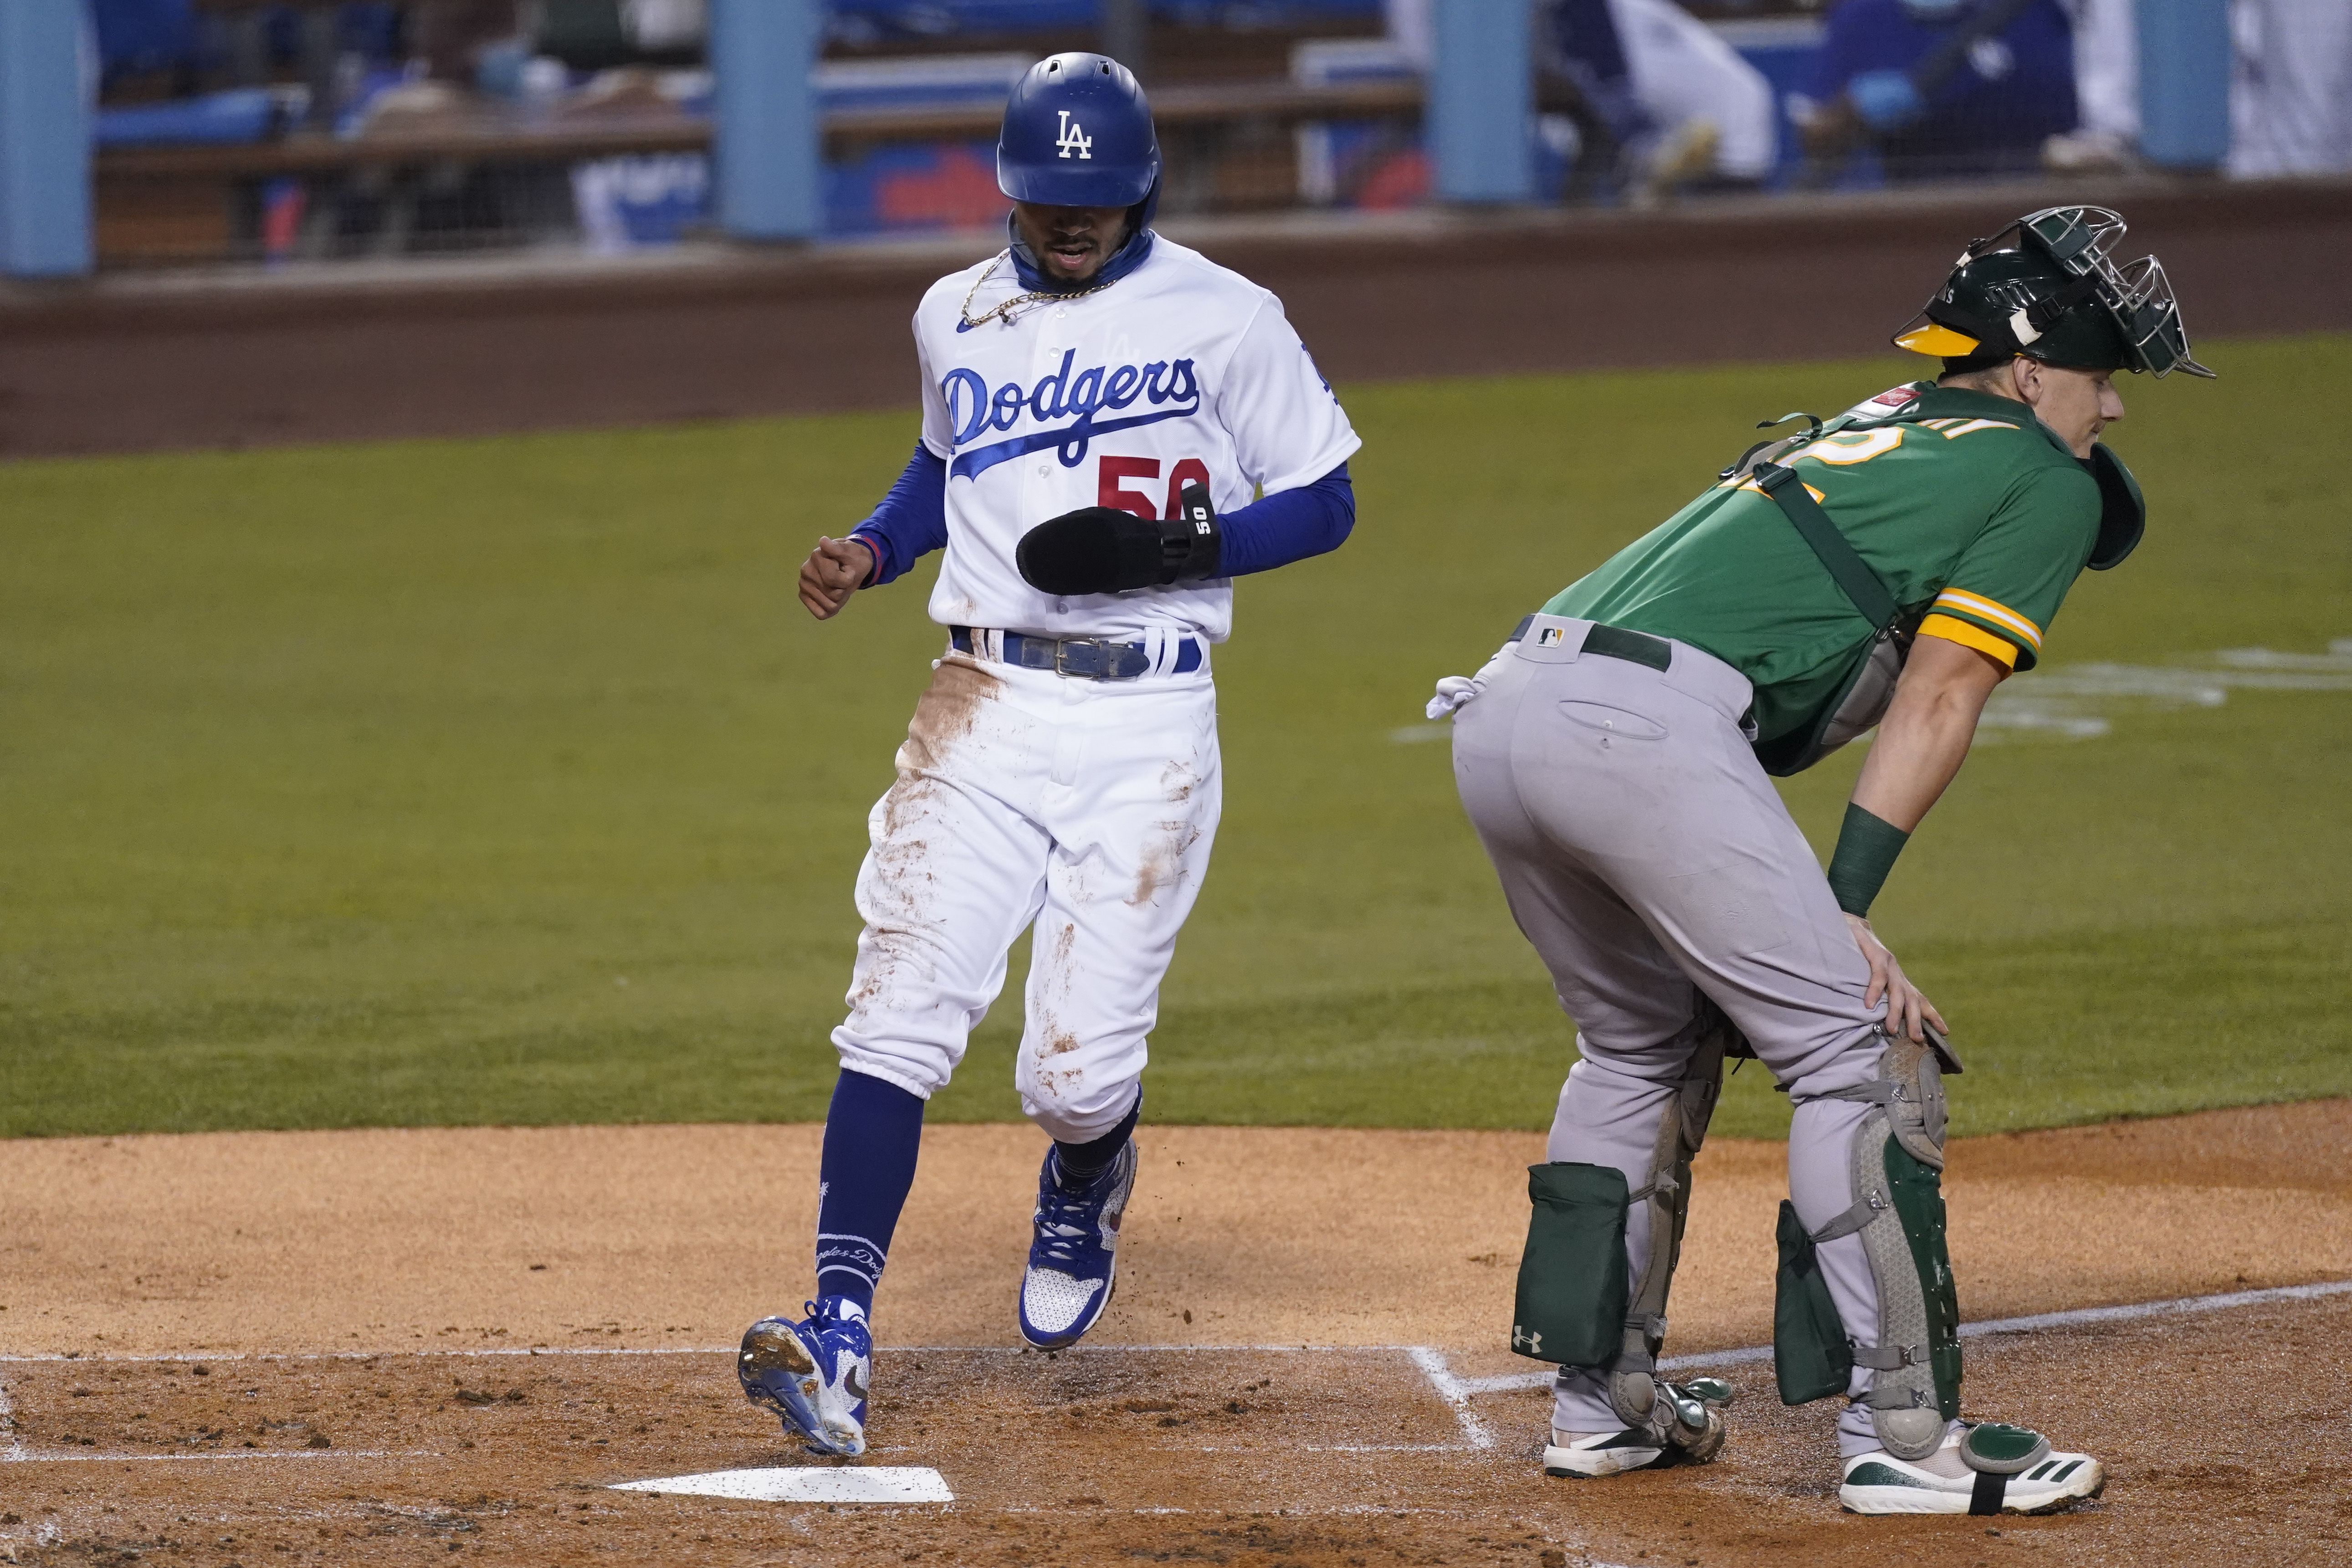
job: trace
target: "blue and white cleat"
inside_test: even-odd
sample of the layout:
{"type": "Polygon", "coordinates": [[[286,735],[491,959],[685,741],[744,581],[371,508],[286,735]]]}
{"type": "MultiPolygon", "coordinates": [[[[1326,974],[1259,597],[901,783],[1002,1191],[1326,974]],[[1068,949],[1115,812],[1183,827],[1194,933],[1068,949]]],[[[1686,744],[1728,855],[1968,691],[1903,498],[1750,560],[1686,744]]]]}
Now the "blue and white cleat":
{"type": "Polygon", "coordinates": [[[1041,1173],[1038,1204],[1033,1217],[1034,1232],[1022,1289],[1019,1315],[1023,1339],[1036,1348],[1054,1351],[1076,1342],[1097,1322],[1113,1294],[1118,1236],[1139,1161],[1131,1138],[1111,1164],[1081,1192],[1066,1191],[1059,1179],[1058,1149],[1049,1150],[1041,1173]]]}
{"type": "Polygon", "coordinates": [[[739,1355],[738,1374],[744,1394],[753,1403],[780,1415],[788,1431],[797,1431],[816,1453],[855,1457],[865,1450],[864,1427],[871,1364],[871,1341],[863,1309],[845,1296],[827,1296],[806,1305],[811,1316],[799,1323],[779,1316],[760,1320],[746,1331],[739,1355]]]}

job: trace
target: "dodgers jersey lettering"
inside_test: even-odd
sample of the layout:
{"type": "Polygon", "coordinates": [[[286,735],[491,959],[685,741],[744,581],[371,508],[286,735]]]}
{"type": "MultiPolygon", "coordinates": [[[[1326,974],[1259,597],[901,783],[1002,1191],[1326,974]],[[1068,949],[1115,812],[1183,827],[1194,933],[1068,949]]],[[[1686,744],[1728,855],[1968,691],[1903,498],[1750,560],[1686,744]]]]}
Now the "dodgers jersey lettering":
{"type": "Polygon", "coordinates": [[[923,377],[923,444],[950,466],[945,502],[948,546],[928,611],[935,622],[1063,637],[1100,637],[1131,640],[1154,628],[1222,642],[1231,630],[1231,580],[1216,579],[1122,594],[1057,597],[1039,593],[1019,576],[1014,550],[1025,531],[1061,513],[1101,504],[1150,518],[1176,517],[1184,485],[1202,482],[1220,513],[1318,479],[1346,460],[1361,444],[1272,292],[1158,236],[1144,264],[1097,293],[1042,300],[967,329],[965,300],[974,316],[1023,291],[1009,266],[971,292],[992,264],[982,263],[933,284],[918,308],[913,325],[923,377]]]}

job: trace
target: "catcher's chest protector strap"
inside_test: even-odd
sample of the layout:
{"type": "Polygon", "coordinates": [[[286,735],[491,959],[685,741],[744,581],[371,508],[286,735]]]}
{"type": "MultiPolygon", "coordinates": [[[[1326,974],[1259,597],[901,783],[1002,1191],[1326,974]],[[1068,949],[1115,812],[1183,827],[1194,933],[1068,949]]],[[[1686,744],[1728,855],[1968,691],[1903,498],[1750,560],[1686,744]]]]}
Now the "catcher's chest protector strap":
{"type": "Polygon", "coordinates": [[[1843,535],[1790,468],[1767,461],[1757,465],[1753,473],[1759,486],[1777,505],[1821,561],[1840,589],[1877,634],[1885,634],[1896,621],[1901,609],[1885,583],[1843,535]]]}
{"type": "Polygon", "coordinates": [[[1776,504],[1874,634],[1849,667],[1834,694],[1805,726],[1755,746],[1759,761],[1768,773],[1784,777],[1801,772],[1875,726],[1888,710],[1925,606],[1904,609],[1886,583],[1842,533],[1788,463],[1822,437],[1849,429],[1871,430],[1916,422],[1925,412],[1916,398],[1905,412],[1885,419],[1860,417],[1853,412],[1801,434],[1752,447],[1721,477],[1749,479],[1776,504]]]}

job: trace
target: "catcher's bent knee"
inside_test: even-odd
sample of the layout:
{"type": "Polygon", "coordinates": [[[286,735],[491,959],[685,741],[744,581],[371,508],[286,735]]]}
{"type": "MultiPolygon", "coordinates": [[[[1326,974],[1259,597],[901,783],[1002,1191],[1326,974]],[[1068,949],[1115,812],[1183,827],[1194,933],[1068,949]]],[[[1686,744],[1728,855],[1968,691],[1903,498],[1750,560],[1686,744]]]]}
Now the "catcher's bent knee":
{"type": "Polygon", "coordinates": [[[1718,1097],[1726,1054],[1746,1054],[1746,1043],[1727,1019],[1702,996],[1692,1027],[1694,1049],[1661,1118],[1644,1184],[1631,1191],[1617,1168],[1560,1163],[1531,1168],[1530,1194],[1537,1205],[1520,1276],[1512,1348],[1525,1355],[1601,1372],[1612,1409],[1632,1427],[1643,1427],[1706,1458],[1720,1446],[1723,1426],[1684,1391],[1666,1388],[1654,1374],[1665,1331],[1665,1308],[1687,1216],[1692,1160],[1700,1148],[1718,1097]],[[1648,1247],[1640,1279],[1629,1279],[1624,1237],[1633,1225],[1646,1226],[1648,1247]]]}
{"type": "Polygon", "coordinates": [[[1869,1408],[1880,1444],[1897,1458],[1917,1460],[1933,1453],[1959,1408],[1961,1365],[1956,1293],[1945,1240],[1945,1209],[1940,1191],[1946,1118],[1941,1073],[1959,1067],[1938,1035],[1923,1047],[1899,1036],[1888,1037],[1875,1080],[1826,1096],[1870,1104],[1848,1144],[1853,1206],[1809,1233],[1783,1204],[1775,1324],[1776,1374],[1784,1402],[1795,1404],[1844,1391],[1853,1366],[1872,1371],[1871,1387],[1858,1401],[1869,1408]],[[1862,1241],[1879,1301],[1875,1344],[1864,1347],[1848,1340],[1829,1304],[1814,1251],[1819,1244],[1851,1234],[1862,1241]]]}

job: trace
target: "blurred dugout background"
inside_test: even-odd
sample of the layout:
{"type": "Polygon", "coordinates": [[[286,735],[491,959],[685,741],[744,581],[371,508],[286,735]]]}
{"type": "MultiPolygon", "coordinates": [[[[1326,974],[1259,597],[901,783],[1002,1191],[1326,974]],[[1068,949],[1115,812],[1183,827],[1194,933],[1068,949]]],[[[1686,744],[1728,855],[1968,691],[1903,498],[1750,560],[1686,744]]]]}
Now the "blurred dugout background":
{"type": "MultiPolygon", "coordinates": [[[[101,268],[378,258],[476,251],[627,252],[690,243],[715,232],[709,9],[702,0],[89,0],[95,237],[101,268]]],[[[1644,206],[1763,192],[1871,187],[2051,171],[2119,174],[2179,159],[2141,145],[2137,7],[2193,0],[1533,0],[1533,194],[1545,204],[1644,206]]],[[[815,85],[823,129],[822,232],[838,240],[981,229],[1001,218],[992,146],[1005,89],[1034,58],[1064,48],[1102,48],[1133,63],[1153,97],[1169,164],[1165,210],[1172,216],[1410,207],[1431,200],[1432,166],[1422,123],[1440,6],[1502,4],[1483,0],[830,0],[815,85]]],[[[2233,0],[2228,145],[2190,159],[2248,176],[2352,169],[2352,4],[2345,0],[2233,0]]]]}

